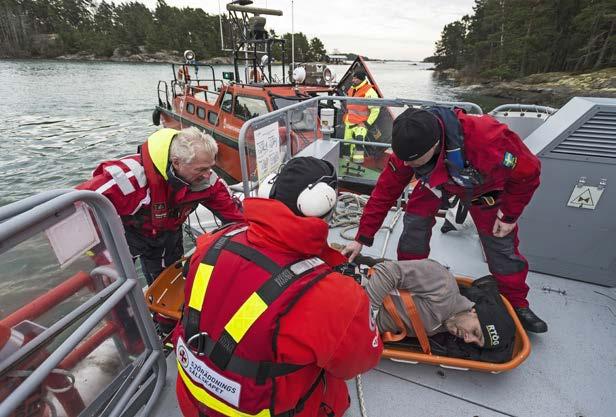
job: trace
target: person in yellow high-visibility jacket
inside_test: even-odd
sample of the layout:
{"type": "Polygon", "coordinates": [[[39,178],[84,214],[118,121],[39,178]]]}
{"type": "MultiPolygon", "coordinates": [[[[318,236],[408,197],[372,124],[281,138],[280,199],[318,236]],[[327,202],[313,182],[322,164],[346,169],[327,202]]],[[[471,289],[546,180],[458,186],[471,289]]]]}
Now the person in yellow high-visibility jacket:
{"type": "MultiPolygon", "coordinates": [[[[369,129],[378,117],[380,110],[380,106],[369,106],[361,104],[348,103],[346,112],[343,117],[343,121],[345,126],[344,140],[353,140],[364,141],[367,135],[369,129]]],[[[356,71],[352,77],[352,86],[347,90],[347,95],[353,97],[378,98],[378,94],[370,83],[364,71],[356,71]]],[[[343,149],[348,146],[350,158],[352,162],[360,164],[364,162],[364,152],[363,147],[352,144],[344,145],[343,149]]]]}

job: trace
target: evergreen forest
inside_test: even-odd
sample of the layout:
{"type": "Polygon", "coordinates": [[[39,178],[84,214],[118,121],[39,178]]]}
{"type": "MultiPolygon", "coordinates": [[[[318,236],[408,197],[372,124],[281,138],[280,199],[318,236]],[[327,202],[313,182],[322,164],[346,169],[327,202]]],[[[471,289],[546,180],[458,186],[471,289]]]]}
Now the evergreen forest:
{"type": "MultiPolygon", "coordinates": [[[[67,54],[86,53],[104,58],[112,56],[114,52],[129,53],[168,51],[182,52],[187,49],[194,50],[199,60],[230,55],[221,50],[220,23],[218,15],[209,14],[198,8],[179,8],[168,5],[165,0],[158,0],[155,10],[151,10],[141,3],[136,1],[118,3],[90,0],[0,0],[0,57],[54,57],[67,54]]],[[[297,61],[322,61],[326,53],[324,43],[316,37],[310,39],[301,32],[295,34],[295,56],[297,61]]],[[[222,22],[225,49],[231,46],[230,26],[227,17],[223,17],[222,22]]],[[[270,29],[270,36],[282,37],[287,40],[285,44],[285,55],[291,57],[291,34],[278,35],[270,29]]],[[[280,47],[271,53],[275,59],[281,59],[282,51],[280,47]]]]}
{"type": "Polygon", "coordinates": [[[431,59],[438,69],[455,69],[472,78],[511,79],[536,73],[555,72],[579,72],[616,66],[616,0],[476,0],[472,14],[445,26],[436,45],[435,55],[431,59]]]}

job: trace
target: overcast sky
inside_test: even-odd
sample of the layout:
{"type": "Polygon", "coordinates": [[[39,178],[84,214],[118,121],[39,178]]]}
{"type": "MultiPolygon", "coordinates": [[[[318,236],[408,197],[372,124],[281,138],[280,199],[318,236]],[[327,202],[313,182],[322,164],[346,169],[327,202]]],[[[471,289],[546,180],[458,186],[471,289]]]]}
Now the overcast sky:
{"type": "MultiPolygon", "coordinates": [[[[475,0],[294,0],[294,32],[303,32],[309,39],[316,36],[322,40],[329,54],[336,49],[341,52],[353,52],[372,58],[420,60],[433,54],[435,42],[440,38],[440,33],[445,25],[459,19],[466,14],[471,14],[475,0]]],[[[283,16],[267,16],[266,28],[272,28],[279,34],[291,32],[292,26],[291,0],[255,0],[253,6],[266,7],[283,11],[283,16]]],[[[201,8],[210,14],[218,14],[219,6],[225,11],[226,0],[166,0],[170,6],[201,8]]],[[[138,0],[154,10],[157,0],[138,0]]]]}

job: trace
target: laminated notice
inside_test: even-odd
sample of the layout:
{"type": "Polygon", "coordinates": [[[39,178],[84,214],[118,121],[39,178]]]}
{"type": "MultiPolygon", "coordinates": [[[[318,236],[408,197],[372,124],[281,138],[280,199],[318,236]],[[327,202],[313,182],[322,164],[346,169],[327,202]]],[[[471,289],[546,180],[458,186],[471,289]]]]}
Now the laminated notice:
{"type": "Polygon", "coordinates": [[[254,133],[255,143],[255,149],[257,168],[257,173],[259,181],[260,182],[271,173],[277,170],[281,163],[280,135],[278,128],[278,121],[259,129],[256,129],[254,133]]]}
{"type": "Polygon", "coordinates": [[[75,203],[75,212],[69,216],[50,227],[45,232],[47,237],[59,262],[61,268],[66,267],[80,256],[100,242],[95,226],[85,204],[81,203],[75,203]]]}

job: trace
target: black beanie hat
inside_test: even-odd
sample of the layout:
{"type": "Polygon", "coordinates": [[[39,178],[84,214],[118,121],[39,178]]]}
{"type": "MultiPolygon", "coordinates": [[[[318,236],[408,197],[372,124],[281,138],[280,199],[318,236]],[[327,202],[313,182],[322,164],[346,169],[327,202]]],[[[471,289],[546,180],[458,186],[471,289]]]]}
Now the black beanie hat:
{"type": "Polygon", "coordinates": [[[393,122],[392,139],[392,148],[395,155],[404,161],[411,161],[422,156],[435,145],[441,137],[441,129],[436,116],[427,111],[413,108],[409,108],[399,115],[393,122]]]}
{"type": "Polygon", "coordinates": [[[364,80],[366,79],[367,75],[365,71],[361,70],[358,70],[353,73],[353,77],[355,77],[363,81],[364,80]]]}
{"type": "Polygon", "coordinates": [[[501,300],[497,300],[486,298],[481,298],[475,305],[475,310],[477,314],[484,337],[484,349],[500,349],[505,348],[514,342],[516,329],[513,320],[501,300]]]}
{"type": "Polygon", "coordinates": [[[311,157],[298,157],[290,160],[283,166],[270,192],[270,197],[283,203],[297,215],[302,216],[297,206],[297,200],[301,192],[305,190],[309,185],[314,183],[325,176],[332,176],[333,180],[328,184],[336,189],[336,173],[332,164],[327,161],[311,157]]]}

